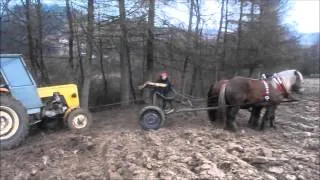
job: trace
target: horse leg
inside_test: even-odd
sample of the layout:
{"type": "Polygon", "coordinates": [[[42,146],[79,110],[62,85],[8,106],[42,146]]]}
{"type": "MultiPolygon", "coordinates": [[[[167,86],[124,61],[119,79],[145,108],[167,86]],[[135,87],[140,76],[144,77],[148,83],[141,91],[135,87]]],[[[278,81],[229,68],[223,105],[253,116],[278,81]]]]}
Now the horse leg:
{"type": "Polygon", "coordinates": [[[270,118],[269,116],[270,121],[269,124],[270,122],[270,127],[276,128],[276,126],[274,124],[275,117],[275,113],[277,106],[273,106],[270,113],[270,118]]]}
{"type": "Polygon", "coordinates": [[[259,123],[260,115],[262,108],[263,107],[257,107],[254,115],[255,119],[254,117],[254,122],[253,123],[254,127],[257,127],[259,123]]]}
{"type": "Polygon", "coordinates": [[[237,129],[237,127],[235,119],[238,112],[240,108],[241,107],[236,106],[238,107],[232,107],[228,108],[227,114],[226,129],[233,131],[236,131],[237,129]]]}
{"type": "Polygon", "coordinates": [[[249,118],[253,118],[251,120],[251,124],[253,128],[254,128],[258,127],[260,116],[260,112],[261,114],[262,107],[254,107],[252,113],[251,112],[251,117],[249,118]]]}
{"type": "Polygon", "coordinates": [[[252,125],[257,123],[255,122],[258,115],[258,119],[260,117],[260,113],[262,108],[260,107],[252,107],[250,118],[248,122],[248,124],[252,125]]]}
{"type": "Polygon", "coordinates": [[[272,107],[268,106],[270,107],[266,107],[266,111],[262,119],[261,125],[260,126],[260,130],[263,130],[264,129],[264,125],[266,121],[270,120],[270,116],[272,112],[272,107]]]}
{"type": "Polygon", "coordinates": [[[251,113],[248,123],[250,125],[252,125],[254,117],[255,108],[253,106],[252,108],[251,113]]]}

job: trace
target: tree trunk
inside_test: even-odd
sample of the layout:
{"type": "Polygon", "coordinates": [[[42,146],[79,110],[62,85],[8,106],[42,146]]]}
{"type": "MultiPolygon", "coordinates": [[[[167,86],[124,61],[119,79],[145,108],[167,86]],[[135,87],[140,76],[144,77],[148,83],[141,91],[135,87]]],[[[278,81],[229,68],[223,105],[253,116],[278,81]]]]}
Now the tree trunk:
{"type": "MultiPolygon", "coordinates": [[[[221,3],[222,3],[220,11],[220,19],[218,32],[216,42],[217,45],[219,45],[219,42],[221,34],[222,27],[223,23],[224,15],[224,8],[225,0],[222,0],[221,3]]],[[[217,47],[215,51],[217,52],[218,51],[217,47]]]]}
{"type": "MultiPolygon", "coordinates": [[[[250,21],[253,22],[254,20],[254,0],[251,0],[251,4],[250,13],[251,18],[250,21]]],[[[263,8],[259,10],[261,11],[260,14],[261,16],[264,12],[264,9],[263,8]]]]}
{"type": "Polygon", "coordinates": [[[43,57],[43,28],[41,12],[41,4],[40,0],[37,0],[37,8],[38,26],[38,48],[38,55],[40,62],[41,81],[42,82],[49,85],[50,81],[47,68],[46,67],[43,57]]]}
{"type": "MultiPolygon", "coordinates": [[[[203,97],[206,93],[206,90],[204,86],[204,80],[203,76],[204,72],[202,69],[203,69],[201,65],[202,64],[199,64],[198,83],[199,81],[197,88],[196,86],[197,90],[197,94],[198,92],[197,96],[199,97],[203,97]]],[[[199,50],[200,63],[203,60],[204,55],[205,56],[204,52],[206,48],[207,49],[206,45],[203,45],[199,50]]],[[[200,32],[199,36],[200,34],[199,43],[199,47],[202,43],[202,39],[204,39],[202,32],[203,29],[201,28],[200,32]]],[[[208,43],[207,39],[206,40],[208,43]]]]}
{"type": "Polygon", "coordinates": [[[133,79],[132,76],[133,78],[132,68],[130,55],[130,51],[128,41],[127,42],[127,54],[126,52],[128,64],[129,81],[131,93],[133,97],[134,103],[136,100],[136,96],[134,87],[133,83],[133,79]]]}
{"type": "Polygon", "coordinates": [[[76,34],[75,38],[76,38],[78,57],[79,61],[80,73],[80,85],[82,86],[84,82],[84,74],[83,61],[81,53],[81,49],[79,35],[76,27],[76,34]]]}
{"type": "Polygon", "coordinates": [[[37,71],[37,65],[36,60],[34,54],[34,42],[32,32],[33,32],[32,27],[32,23],[30,15],[30,9],[31,3],[30,5],[30,0],[26,0],[25,8],[26,22],[27,35],[28,43],[28,51],[29,57],[31,64],[31,69],[33,73],[34,77],[37,80],[35,81],[39,80],[38,74],[37,71]]]}
{"type": "MultiPolygon", "coordinates": [[[[173,37],[173,30],[172,32],[171,28],[169,33],[170,37],[168,41],[169,41],[169,44],[167,44],[168,52],[168,56],[169,62],[168,64],[171,68],[173,66],[174,60],[173,44],[173,40],[172,35],[173,37]]],[[[175,80],[177,76],[178,75],[173,76],[173,74],[172,72],[170,76],[172,77],[175,77],[171,79],[172,83],[176,84],[174,83],[176,83],[175,80]]]]}
{"type": "Polygon", "coordinates": [[[71,11],[70,6],[69,0],[66,0],[66,8],[68,21],[69,29],[69,40],[68,44],[69,48],[69,64],[72,69],[74,68],[73,57],[73,48],[74,36],[73,19],[71,11]]]}
{"type": "MultiPolygon", "coordinates": [[[[193,58],[193,71],[191,83],[190,95],[193,95],[195,90],[198,85],[198,75],[200,70],[199,63],[201,63],[202,62],[198,62],[201,58],[198,56],[196,57],[198,58],[193,58]]],[[[196,21],[195,36],[196,36],[194,41],[195,46],[194,48],[198,54],[199,50],[199,31],[200,17],[201,19],[200,11],[200,7],[199,0],[196,0],[195,11],[196,9],[196,17],[197,17],[196,21]]]]}
{"type": "Polygon", "coordinates": [[[194,91],[196,87],[196,85],[197,81],[196,83],[197,78],[198,70],[197,66],[194,65],[193,71],[192,75],[191,86],[189,94],[192,95],[194,94],[194,91]]]}
{"type": "MultiPolygon", "coordinates": [[[[185,92],[186,86],[186,79],[185,81],[186,72],[188,64],[188,62],[190,58],[190,52],[189,52],[192,48],[191,44],[191,40],[189,38],[187,41],[187,49],[186,54],[183,65],[183,70],[181,79],[182,85],[182,94],[186,93],[185,92]]],[[[190,0],[189,18],[188,32],[188,36],[191,37],[192,37],[192,22],[193,16],[194,4],[194,0],[190,0]]]]}
{"type": "Polygon", "coordinates": [[[199,80],[200,84],[198,89],[200,90],[198,90],[200,94],[197,96],[202,97],[205,95],[205,94],[207,90],[205,87],[204,83],[203,72],[201,71],[199,71],[199,80]]]}
{"type": "Polygon", "coordinates": [[[153,49],[154,51],[153,42],[154,38],[153,31],[154,26],[155,10],[155,0],[149,0],[148,19],[148,24],[147,29],[148,33],[147,40],[147,48],[146,46],[147,52],[147,80],[152,80],[153,78],[154,68],[154,64],[153,49]]]}
{"type": "Polygon", "coordinates": [[[220,54],[218,53],[220,48],[220,44],[221,32],[223,23],[224,15],[224,5],[225,1],[223,0],[222,0],[221,4],[222,2],[220,13],[220,19],[218,32],[216,40],[216,45],[214,50],[214,54],[216,58],[215,67],[215,82],[217,82],[218,81],[220,77],[219,78],[220,72],[220,67],[219,63],[220,59],[220,54]]]}
{"type": "MultiPolygon", "coordinates": [[[[104,69],[103,56],[103,46],[102,41],[99,37],[99,49],[100,63],[100,67],[103,79],[104,94],[107,94],[107,81],[104,69]]],[[[100,30],[100,25],[99,27],[99,32],[100,30]]]]}
{"type": "Polygon", "coordinates": [[[226,55],[227,47],[227,35],[228,31],[227,33],[228,27],[228,1],[230,0],[226,0],[225,3],[226,3],[225,6],[225,21],[224,32],[223,47],[223,51],[221,59],[222,63],[221,62],[221,67],[222,71],[220,71],[220,76],[221,78],[225,78],[226,74],[225,75],[226,65],[226,61],[227,59],[226,57],[227,53],[226,55]]]}
{"type": "MultiPolygon", "coordinates": [[[[103,46],[101,30],[101,26],[100,11],[98,14],[98,30],[99,38],[98,43],[99,51],[100,67],[101,72],[103,80],[102,78],[103,83],[104,93],[105,94],[107,94],[107,80],[104,69],[103,56],[104,56],[103,51],[103,46]]],[[[104,95],[103,97],[105,97],[104,95]]]]}
{"type": "Polygon", "coordinates": [[[145,39],[145,33],[143,33],[142,36],[142,40],[143,54],[142,70],[142,80],[144,81],[146,80],[145,73],[146,56],[146,52],[145,39]]]}
{"type": "Polygon", "coordinates": [[[129,103],[129,96],[130,92],[129,89],[128,64],[127,64],[129,60],[128,59],[129,56],[128,53],[127,34],[126,19],[125,4],[125,0],[119,0],[119,4],[120,24],[121,33],[120,40],[120,59],[121,79],[120,85],[121,93],[121,97],[122,105],[128,105],[129,103]]]}
{"type": "Polygon", "coordinates": [[[243,9],[243,1],[245,0],[240,0],[240,13],[238,23],[237,35],[238,37],[237,46],[236,55],[237,61],[236,59],[238,67],[240,67],[242,63],[241,64],[242,60],[242,57],[240,52],[241,50],[240,51],[241,46],[242,30],[242,25],[243,9]]]}
{"type": "Polygon", "coordinates": [[[88,17],[87,28],[87,38],[86,53],[86,57],[85,66],[86,68],[84,72],[84,82],[82,88],[81,101],[82,99],[81,104],[82,108],[87,109],[88,109],[89,101],[90,90],[91,78],[92,55],[93,53],[93,36],[94,28],[93,30],[94,12],[94,0],[88,0],[88,12],[87,19],[88,17]]]}

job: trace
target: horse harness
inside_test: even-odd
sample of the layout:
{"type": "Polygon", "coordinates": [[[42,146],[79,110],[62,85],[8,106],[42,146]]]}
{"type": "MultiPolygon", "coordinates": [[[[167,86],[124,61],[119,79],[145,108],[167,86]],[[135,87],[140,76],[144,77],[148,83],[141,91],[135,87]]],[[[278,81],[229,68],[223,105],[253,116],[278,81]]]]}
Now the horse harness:
{"type": "Polygon", "coordinates": [[[264,80],[261,81],[263,82],[265,89],[265,91],[263,95],[264,95],[264,99],[265,101],[269,101],[270,99],[270,95],[269,97],[270,93],[270,89],[268,83],[264,80]]]}
{"type": "MultiPolygon", "coordinates": [[[[272,81],[274,81],[276,85],[276,90],[277,90],[281,93],[286,97],[289,95],[287,94],[289,94],[284,86],[282,78],[279,75],[275,74],[272,77],[272,81]]],[[[269,83],[265,80],[263,79],[261,80],[264,86],[265,90],[263,94],[264,98],[265,101],[269,101],[270,99],[270,90],[269,83]]]]}
{"type": "Polygon", "coordinates": [[[276,75],[272,76],[274,81],[275,82],[277,86],[276,85],[276,89],[286,97],[290,94],[288,92],[284,85],[283,80],[278,74],[274,74],[276,75]]]}

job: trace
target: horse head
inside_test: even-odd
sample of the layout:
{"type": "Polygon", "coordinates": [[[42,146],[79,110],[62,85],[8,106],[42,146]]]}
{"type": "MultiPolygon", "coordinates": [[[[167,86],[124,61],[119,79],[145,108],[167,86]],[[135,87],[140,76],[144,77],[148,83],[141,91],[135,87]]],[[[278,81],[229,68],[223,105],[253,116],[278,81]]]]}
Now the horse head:
{"type": "Polygon", "coordinates": [[[287,92],[289,93],[293,92],[298,94],[302,94],[304,90],[303,86],[303,82],[304,80],[303,76],[300,71],[293,69],[295,70],[286,70],[278,73],[276,74],[282,78],[282,79],[287,92]]]}
{"type": "Polygon", "coordinates": [[[300,94],[302,94],[304,91],[303,84],[304,78],[303,80],[303,75],[297,70],[295,70],[294,73],[296,77],[296,81],[293,85],[292,87],[292,91],[296,92],[300,94]]]}

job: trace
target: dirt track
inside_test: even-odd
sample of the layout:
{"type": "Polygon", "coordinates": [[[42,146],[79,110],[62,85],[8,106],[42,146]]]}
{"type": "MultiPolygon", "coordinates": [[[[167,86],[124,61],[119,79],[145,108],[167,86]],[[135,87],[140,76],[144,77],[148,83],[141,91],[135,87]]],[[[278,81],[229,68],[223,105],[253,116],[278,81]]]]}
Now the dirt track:
{"type": "Polygon", "coordinates": [[[319,112],[319,79],[307,80],[306,81],[306,91],[302,101],[280,106],[276,115],[276,129],[267,128],[262,132],[251,129],[247,126],[248,114],[245,110],[238,115],[239,133],[231,133],[209,123],[205,112],[201,112],[185,114],[178,114],[171,116],[166,127],[157,131],[142,131],[138,125],[137,120],[138,111],[142,107],[135,107],[131,109],[115,109],[93,114],[94,118],[94,127],[89,131],[82,134],[73,133],[67,130],[60,130],[52,132],[43,130],[38,130],[29,137],[24,145],[14,150],[1,152],[1,179],[214,179],[286,179],[290,180],[299,179],[303,180],[320,179],[319,140],[319,127],[320,123],[319,112]]]}

